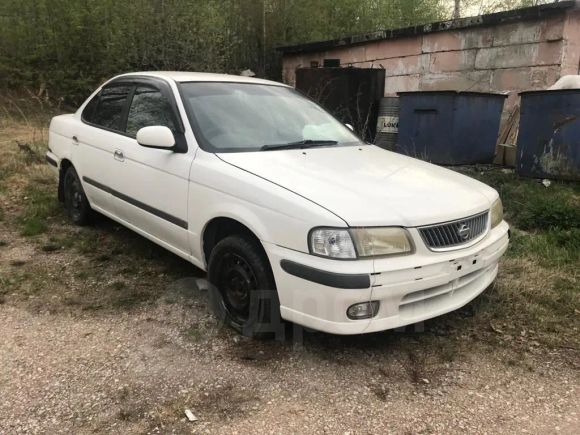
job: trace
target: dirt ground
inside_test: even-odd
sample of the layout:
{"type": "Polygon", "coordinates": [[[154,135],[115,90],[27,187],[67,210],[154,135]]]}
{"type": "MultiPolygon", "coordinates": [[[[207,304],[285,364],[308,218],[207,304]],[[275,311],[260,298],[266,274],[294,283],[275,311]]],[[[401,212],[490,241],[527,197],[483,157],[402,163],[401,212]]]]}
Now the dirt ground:
{"type": "Polygon", "coordinates": [[[577,322],[562,330],[552,330],[554,322],[522,324],[503,313],[491,315],[493,297],[510,294],[509,289],[532,285],[541,267],[524,265],[529,260],[505,258],[496,285],[463,309],[426,323],[420,328],[351,337],[306,332],[302,340],[260,341],[242,337],[219,325],[208,310],[202,272],[107,219],[99,218],[91,227],[71,227],[55,198],[55,185],[44,163],[27,163],[13,142],[25,134],[22,129],[5,128],[0,135],[0,146],[14,151],[2,166],[0,198],[0,434],[31,433],[344,433],[579,433],[580,429],[580,365],[577,322]],[[184,410],[190,409],[198,420],[190,423],[184,410]]]}

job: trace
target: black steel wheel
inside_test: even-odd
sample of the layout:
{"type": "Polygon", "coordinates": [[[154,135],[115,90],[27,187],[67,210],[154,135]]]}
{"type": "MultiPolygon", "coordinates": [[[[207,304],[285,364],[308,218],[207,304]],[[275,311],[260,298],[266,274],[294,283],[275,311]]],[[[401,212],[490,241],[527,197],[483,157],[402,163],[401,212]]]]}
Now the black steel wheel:
{"type": "Polygon", "coordinates": [[[81,182],[74,168],[69,166],[64,176],[64,187],[63,191],[64,195],[64,201],[65,207],[69,216],[74,223],[78,225],[86,225],[90,220],[91,210],[90,205],[83,190],[81,182]]]}
{"type": "Polygon", "coordinates": [[[238,332],[250,336],[263,336],[271,333],[275,334],[282,325],[280,317],[280,305],[273,276],[268,259],[259,243],[248,236],[240,235],[233,235],[225,238],[218,243],[211,252],[208,268],[208,276],[212,287],[211,291],[213,295],[212,306],[218,317],[238,332]]]}

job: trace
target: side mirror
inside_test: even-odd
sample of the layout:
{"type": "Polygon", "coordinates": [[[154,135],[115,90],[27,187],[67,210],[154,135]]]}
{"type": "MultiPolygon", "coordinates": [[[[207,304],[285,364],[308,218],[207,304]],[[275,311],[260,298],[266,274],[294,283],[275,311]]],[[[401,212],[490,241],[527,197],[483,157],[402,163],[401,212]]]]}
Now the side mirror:
{"type": "Polygon", "coordinates": [[[141,128],[137,133],[136,140],[141,146],[153,148],[166,149],[172,149],[176,143],[173,133],[168,127],[162,126],[149,126],[141,128]]]}
{"type": "Polygon", "coordinates": [[[349,129],[354,132],[354,129],[352,125],[347,123],[344,125],[349,129]]]}

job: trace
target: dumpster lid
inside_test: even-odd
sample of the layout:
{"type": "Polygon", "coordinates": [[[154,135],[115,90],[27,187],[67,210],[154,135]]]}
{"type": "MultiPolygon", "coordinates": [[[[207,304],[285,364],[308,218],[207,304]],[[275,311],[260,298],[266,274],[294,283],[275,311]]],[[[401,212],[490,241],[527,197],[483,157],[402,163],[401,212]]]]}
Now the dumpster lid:
{"type": "Polygon", "coordinates": [[[545,94],[555,94],[562,93],[560,94],[569,93],[580,93],[580,88],[576,88],[572,89],[565,89],[543,90],[533,90],[520,92],[519,95],[526,95],[545,94]]]}
{"type": "Polygon", "coordinates": [[[508,96],[507,94],[501,93],[482,92],[468,91],[444,90],[433,90],[431,91],[407,91],[397,92],[397,95],[404,95],[427,94],[439,94],[464,95],[485,96],[489,96],[507,98],[508,96]]]}

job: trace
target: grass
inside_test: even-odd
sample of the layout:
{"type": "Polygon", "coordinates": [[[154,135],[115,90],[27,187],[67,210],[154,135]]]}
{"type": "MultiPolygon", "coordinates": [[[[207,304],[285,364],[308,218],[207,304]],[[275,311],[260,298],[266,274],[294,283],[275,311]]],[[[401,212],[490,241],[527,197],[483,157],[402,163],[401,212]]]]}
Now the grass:
{"type": "Polygon", "coordinates": [[[482,321],[500,325],[502,331],[507,335],[516,336],[529,329],[534,332],[525,339],[536,340],[554,346],[578,345],[580,301],[580,183],[553,181],[548,188],[537,180],[525,178],[496,169],[482,171],[472,169],[462,172],[496,188],[502,197],[506,220],[511,224],[512,234],[510,247],[502,264],[502,269],[494,287],[479,299],[478,315],[482,321]]]}
{"type": "Polygon", "coordinates": [[[10,124],[6,125],[4,120],[1,124],[0,142],[3,156],[0,162],[0,194],[17,198],[20,205],[18,215],[9,217],[7,211],[0,209],[0,221],[6,221],[10,218],[15,219],[18,225],[20,234],[26,237],[30,237],[45,233],[49,228],[48,220],[62,212],[56,198],[54,186],[54,176],[43,160],[47,147],[47,134],[45,128],[39,128],[24,124],[10,124]]]}
{"type": "Polygon", "coordinates": [[[27,187],[24,198],[25,202],[25,207],[17,219],[20,226],[20,231],[21,235],[26,237],[35,236],[45,233],[48,229],[48,220],[53,217],[62,212],[62,209],[56,198],[55,187],[32,181],[27,187]]]}

